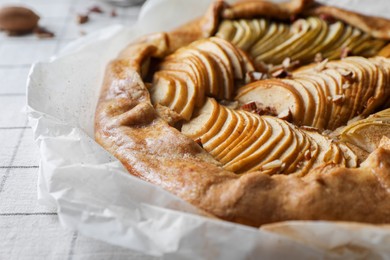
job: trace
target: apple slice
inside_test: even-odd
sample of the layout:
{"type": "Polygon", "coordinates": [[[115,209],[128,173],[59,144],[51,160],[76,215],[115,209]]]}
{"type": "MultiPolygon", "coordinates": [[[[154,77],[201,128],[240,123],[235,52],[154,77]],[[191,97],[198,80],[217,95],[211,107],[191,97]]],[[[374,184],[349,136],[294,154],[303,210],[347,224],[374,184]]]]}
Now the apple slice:
{"type": "Polygon", "coordinates": [[[346,48],[347,46],[343,44],[350,38],[353,32],[353,30],[351,26],[344,24],[343,25],[343,32],[339,35],[342,37],[340,37],[335,41],[333,45],[328,47],[322,54],[322,55],[330,60],[337,59],[339,59],[341,55],[341,51],[343,47],[346,48]]]}
{"type": "Polygon", "coordinates": [[[310,30],[310,24],[304,19],[298,19],[291,27],[291,33],[290,37],[281,43],[277,45],[273,43],[273,48],[266,52],[256,57],[256,60],[263,60],[273,64],[280,64],[284,58],[291,56],[293,50],[295,53],[296,48],[300,48],[299,44],[300,45],[304,43],[300,39],[306,36],[307,38],[308,36],[307,32],[310,30]]]}
{"type": "Polygon", "coordinates": [[[303,103],[303,99],[299,91],[289,84],[284,83],[281,79],[273,79],[271,80],[265,80],[257,81],[240,88],[236,96],[236,100],[243,104],[249,103],[254,101],[260,104],[265,107],[269,107],[274,109],[277,115],[284,111],[288,111],[288,110],[292,113],[293,121],[299,124],[303,122],[305,104],[303,103]]]}
{"type": "MultiPolygon", "coordinates": [[[[230,159],[228,163],[225,163],[224,168],[236,172],[241,173],[245,171],[245,167],[254,160],[261,160],[270,151],[281,141],[284,135],[284,130],[282,126],[276,122],[272,120],[268,120],[268,117],[264,116],[260,117],[260,120],[264,121],[265,128],[259,130],[257,137],[246,149],[242,149],[236,157],[230,159]]],[[[252,114],[256,117],[258,115],[252,114]]]]}
{"type": "MultiPolygon", "coordinates": [[[[352,118],[360,113],[363,105],[361,102],[362,97],[366,91],[368,86],[367,87],[368,82],[366,82],[367,77],[365,77],[364,68],[360,65],[356,64],[348,58],[347,58],[337,62],[337,66],[343,70],[347,70],[353,73],[355,78],[354,82],[350,83],[351,85],[350,89],[353,91],[348,95],[344,93],[345,98],[352,101],[353,105],[347,108],[348,112],[346,116],[347,120],[352,118]]],[[[344,123],[339,123],[338,126],[343,124],[344,123]]]]}
{"type": "Polygon", "coordinates": [[[226,120],[225,121],[219,132],[206,142],[204,143],[203,144],[204,149],[210,153],[214,156],[213,152],[211,151],[214,149],[223,142],[230,136],[233,134],[233,130],[235,129],[238,120],[236,115],[232,110],[227,108],[223,106],[222,105],[220,109],[222,109],[226,110],[227,114],[226,120]]]}
{"type": "Polygon", "coordinates": [[[254,19],[250,20],[242,20],[245,21],[248,23],[250,29],[249,30],[250,38],[246,41],[245,45],[243,45],[241,49],[245,51],[248,51],[258,40],[262,38],[265,33],[265,29],[266,23],[265,19],[254,19]]]}
{"type": "Polygon", "coordinates": [[[215,158],[219,158],[218,157],[228,146],[232,144],[234,145],[234,142],[240,138],[241,135],[243,138],[252,126],[249,122],[248,118],[244,115],[243,111],[235,110],[230,110],[234,115],[237,119],[237,122],[234,128],[229,136],[227,136],[224,142],[220,143],[215,147],[209,151],[215,158]]]}
{"type": "Polygon", "coordinates": [[[206,84],[205,73],[200,66],[196,64],[197,62],[195,57],[187,57],[184,59],[180,60],[175,60],[171,58],[165,61],[159,65],[160,71],[169,71],[169,73],[182,72],[186,73],[187,77],[191,78],[191,80],[197,88],[196,105],[198,107],[202,106],[204,102],[205,94],[205,86],[206,84]]]}
{"type": "Polygon", "coordinates": [[[226,40],[235,44],[237,43],[233,42],[233,39],[237,33],[237,30],[235,26],[234,27],[234,22],[230,20],[223,20],[220,25],[216,34],[216,36],[226,40]]]}
{"type": "MultiPolygon", "coordinates": [[[[169,106],[171,109],[180,114],[184,117],[183,112],[187,104],[188,99],[189,95],[187,86],[186,82],[179,77],[173,77],[175,85],[175,89],[176,89],[174,98],[169,106]]],[[[184,116],[187,120],[188,116],[184,116]]]]}
{"type": "Polygon", "coordinates": [[[249,52],[252,58],[254,56],[255,63],[259,63],[264,62],[269,63],[273,63],[271,59],[269,60],[265,59],[261,56],[265,55],[269,51],[270,51],[277,46],[288,40],[291,35],[290,29],[288,25],[280,23],[269,22],[269,24],[267,32],[262,39],[257,42],[251,49],[249,52]]]}
{"type": "Polygon", "coordinates": [[[202,144],[205,144],[220,132],[227,119],[228,114],[226,110],[227,109],[220,108],[219,111],[219,113],[216,119],[216,120],[210,129],[200,137],[202,144]]]}
{"type": "Polygon", "coordinates": [[[202,39],[204,40],[200,40],[193,42],[189,47],[205,51],[212,55],[216,57],[225,65],[227,69],[229,74],[232,75],[233,73],[233,68],[232,68],[228,54],[217,44],[214,42],[208,39],[202,39]]]}
{"type": "Polygon", "coordinates": [[[243,133],[240,137],[236,139],[233,147],[233,143],[218,156],[221,163],[226,164],[230,162],[235,158],[240,155],[243,151],[249,147],[256,141],[266,132],[266,135],[269,136],[271,132],[271,130],[264,120],[263,120],[258,116],[252,113],[247,112],[243,111],[248,117],[252,124],[251,130],[246,133],[243,133]]]}
{"type": "Polygon", "coordinates": [[[319,153],[315,161],[311,167],[312,168],[320,165],[326,163],[334,163],[338,164],[342,162],[343,156],[341,156],[340,149],[335,143],[333,143],[331,139],[326,137],[315,131],[303,131],[312,138],[318,145],[320,149],[319,148],[319,153]]]}
{"type": "Polygon", "coordinates": [[[321,129],[326,129],[328,122],[330,118],[332,107],[327,97],[331,95],[328,88],[326,85],[327,83],[320,75],[312,73],[307,73],[303,72],[303,73],[296,74],[292,77],[296,80],[300,80],[303,85],[311,89],[312,93],[315,97],[315,102],[318,108],[317,109],[318,112],[315,113],[315,117],[312,126],[321,129]]]}
{"type": "Polygon", "coordinates": [[[353,168],[358,167],[359,165],[359,159],[355,152],[347,145],[343,143],[338,143],[339,148],[341,149],[344,157],[346,161],[345,163],[346,167],[353,168]]]}
{"type": "Polygon", "coordinates": [[[297,77],[293,80],[297,81],[303,85],[311,95],[313,97],[314,101],[314,109],[313,107],[314,114],[312,122],[309,126],[315,127],[319,129],[323,128],[324,123],[323,119],[327,117],[327,112],[326,107],[327,109],[326,97],[323,92],[322,88],[317,86],[315,82],[314,82],[309,78],[303,78],[297,77]]]}
{"type": "Polygon", "coordinates": [[[240,43],[245,36],[245,31],[244,29],[239,22],[234,20],[235,21],[232,21],[233,26],[235,31],[235,33],[231,41],[232,43],[233,44],[239,48],[243,48],[242,47],[240,44],[240,43]]]}
{"type": "Polygon", "coordinates": [[[217,63],[214,59],[209,56],[207,52],[199,50],[192,48],[186,48],[186,49],[177,54],[178,58],[185,58],[189,56],[193,56],[198,58],[201,62],[204,70],[204,74],[208,81],[205,86],[206,95],[214,97],[218,97],[219,89],[222,84],[221,72],[217,63]]]}
{"type": "Polygon", "coordinates": [[[243,79],[245,74],[245,71],[243,71],[243,66],[242,68],[243,60],[240,54],[234,46],[230,43],[226,41],[216,37],[211,37],[210,40],[216,44],[225,51],[229,58],[229,62],[232,66],[235,80],[236,79],[243,79]]]}
{"type": "Polygon", "coordinates": [[[220,106],[213,98],[208,98],[202,108],[194,113],[194,117],[188,122],[187,122],[182,125],[181,132],[185,135],[195,140],[199,138],[210,130],[215,123],[217,119],[219,114],[220,106]]]}
{"type": "Polygon", "coordinates": [[[307,63],[312,62],[315,56],[319,51],[324,43],[328,34],[328,24],[320,18],[316,17],[308,17],[307,21],[310,27],[310,31],[306,35],[300,39],[300,44],[294,47],[289,57],[293,60],[298,60],[303,63],[307,63]]]}
{"type": "Polygon", "coordinates": [[[350,83],[346,81],[338,70],[334,69],[327,69],[321,73],[321,77],[324,73],[324,79],[328,80],[329,84],[327,86],[331,95],[327,97],[332,107],[332,112],[329,121],[327,125],[327,129],[335,129],[339,126],[346,123],[349,117],[349,109],[352,105],[354,101],[352,92],[356,89],[352,85],[356,83],[350,83]],[[344,88],[344,84],[350,84],[349,88],[344,88]]]}
{"type": "Polygon", "coordinates": [[[304,63],[308,63],[313,61],[315,56],[317,53],[321,53],[323,57],[327,58],[327,56],[323,54],[328,50],[332,48],[337,41],[337,40],[341,38],[344,30],[344,25],[342,22],[338,21],[332,24],[327,24],[326,22],[322,21],[323,25],[325,29],[322,31],[326,32],[321,41],[318,41],[318,44],[310,51],[310,55],[307,55],[304,60],[300,59],[304,63]]]}
{"type": "Polygon", "coordinates": [[[389,92],[387,86],[388,82],[389,74],[380,62],[375,59],[369,59],[367,63],[371,64],[374,68],[372,74],[375,74],[375,80],[371,76],[371,84],[369,92],[364,99],[363,110],[361,114],[364,116],[367,116],[372,113],[385,103],[389,96],[389,92]]]}
{"type": "MultiPolygon", "coordinates": [[[[286,48],[286,52],[284,54],[290,53],[289,57],[293,60],[299,60],[304,63],[313,61],[316,53],[313,53],[313,49],[317,47],[321,43],[322,43],[328,32],[328,26],[324,21],[319,18],[315,17],[309,17],[305,19],[307,23],[308,27],[308,31],[303,34],[301,38],[300,38],[294,43],[290,46],[286,48]]],[[[283,56],[279,56],[280,59],[283,59],[283,56]]]]}
{"type": "Polygon", "coordinates": [[[284,174],[297,173],[295,172],[302,173],[306,173],[310,165],[310,162],[315,160],[316,156],[318,152],[318,145],[314,142],[312,142],[312,139],[307,136],[301,129],[293,125],[290,125],[293,129],[299,144],[299,148],[295,155],[295,159],[291,163],[286,165],[286,167],[283,172],[284,174]]]}
{"type": "Polygon", "coordinates": [[[244,141],[250,138],[256,131],[261,123],[258,117],[255,117],[245,111],[239,110],[235,112],[241,116],[243,121],[242,125],[244,127],[242,131],[238,131],[233,134],[231,138],[224,143],[226,144],[221,145],[215,149],[214,153],[216,159],[222,162],[224,157],[228,154],[232,152],[234,153],[236,149],[239,144],[243,145],[244,141]]]}
{"type": "Polygon", "coordinates": [[[315,109],[316,107],[314,98],[310,92],[298,81],[291,79],[281,79],[282,82],[291,86],[296,89],[300,95],[302,99],[303,103],[303,108],[302,112],[303,114],[303,118],[302,122],[296,121],[293,117],[293,122],[297,125],[301,125],[312,126],[316,110],[315,109]]]}
{"type": "Polygon", "coordinates": [[[259,157],[253,156],[253,160],[252,160],[241,170],[245,170],[249,172],[260,170],[267,174],[272,174],[284,172],[284,168],[294,161],[297,152],[299,148],[299,144],[297,136],[294,131],[290,124],[283,120],[274,117],[268,116],[264,116],[267,120],[272,121],[279,124],[283,129],[284,135],[282,139],[261,159],[259,157]],[[278,160],[281,162],[280,167],[269,167],[269,164],[278,160]],[[262,167],[267,165],[268,167],[262,167]]]}
{"type": "Polygon", "coordinates": [[[153,104],[158,104],[166,106],[182,116],[184,120],[189,120],[191,118],[195,103],[196,94],[196,90],[194,85],[192,81],[187,76],[186,72],[174,71],[166,71],[160,71],[155,74],[154,80],[150,91],[153,104]]]}
{"type": "Polygon", "coordinates": [[[371,153],[377,148],[382,137],[385,136],[390,137],[390,118],[388,113],[390,113],[390,109],[388,109],[384,112],[375,114],[366,119],[360,120],[353,123],[347,126],[341,131],[340,138],[343,142],[350,143],[362,149],[367,152],[371,153]]]}
{"type": "Polygon", "coordinates": [[[150,89],[151,99],[153,104],[158,104],[169,107],[171,103],[175,96],[175,88],[176,86],[172,78],[169,74],[158,72],[154,75],[154,77],[152,86],[150,89]]]}

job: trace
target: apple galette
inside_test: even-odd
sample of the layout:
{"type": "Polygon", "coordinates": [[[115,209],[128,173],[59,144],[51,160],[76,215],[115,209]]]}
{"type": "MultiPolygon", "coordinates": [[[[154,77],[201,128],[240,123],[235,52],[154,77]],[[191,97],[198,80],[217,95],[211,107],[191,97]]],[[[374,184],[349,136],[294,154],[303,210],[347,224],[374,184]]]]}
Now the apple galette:
{"type": "Polygon", "coordinates": [[[284,220],[337,220],[376,223],[390,223],[390,58],[390,21],[377,17],[371,17],[305,0],[298,0],[280,4],[251,0],[229,5],[221,1],[214,2],[204,16],[171,32],[163,32],[145,36],[131,44],[108,66],[100,99],[96,110],[95,131],[96,140],[121,161],[131,174],[158,185],[218,218],[254,226],[284,220]]]}

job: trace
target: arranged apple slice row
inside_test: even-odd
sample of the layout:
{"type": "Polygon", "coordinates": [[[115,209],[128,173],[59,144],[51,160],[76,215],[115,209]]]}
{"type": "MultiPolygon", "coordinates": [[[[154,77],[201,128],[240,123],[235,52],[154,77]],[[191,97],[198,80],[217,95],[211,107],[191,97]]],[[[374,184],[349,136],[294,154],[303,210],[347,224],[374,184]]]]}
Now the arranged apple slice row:
{"type": "Polygon", "coordinates": [[[203,148],[221,162],[226,169],[238,173],[261,171],[268,174],[282,173],[286,174],[293,173],[305,175],[312,168],[325,163],[334,163],[352,167],[356,166],[356,157],[350,149],[346,146],[341,147],[330,139],[312,130],[301,129],[285,121],[272,116],[262,116],[242,110],[234,110],[218,104],[214,99],[208,98],[204,106],[197,111],[193,119],[183,124],[181,132],[201,144],[203,148]]]}
{"type": "Polygon", "coordinates": [[[231,43],[219,38],[211,37],[211,38],[199,40],[186,47],[180,49],[163,59],[157,67],[150,90],[152,101],[154,105],[160,105],[168,107],[177,113],[181,115],[184,120],[190,120],[194,107],[202,107],[206,96],[214,97],[220,100],[231,100],[235,92],[236,88],[244,84],[247,73],[253,71],[254,67],[249,57],[242,51],[233,46],[231,43]],[[184,107],[182,101],[186,104],[184,107]]]}
{"type": "Polygon", "coordinates": [[[299,60],[303,65],[312,62],[316,54],[321,53],[324,58],[335,59],[339,59],[347,50],[350,54],[362,56],[374,56],[386,43],[386,41],[373,38],[369,35],[340,21],[330,23],[318,17],[309,17],[296,20],[291,24],[275,21],[270,21],[264,18],[258,19],[224,20],[217,31],[216,36],[224,39],[232,43],[250,54],[254,59],[256,64],[263,62],[270,64],[280,64],[287,56],[294,60],[299,60]]]}
{"type": "Polygon", "coordinates": [[[379,57],[370,58],[356,57],[348,57],[341,60],[320,64],[322,68],[310,66],[293,73],[291,78],[260,80],[249,84],[239,89],[236,98],[241,104],[255,103],[258,109],[269,106],[277,115],[284,114],[287,109],[292,116],[291,122],[297,125],[311,126],[320,129],[333,129],[346,124],[349,120],[358,115],[366,116],[384,106],[390,105],[388,101],[390,97],[390,80],[390,59],[379,57]]]}

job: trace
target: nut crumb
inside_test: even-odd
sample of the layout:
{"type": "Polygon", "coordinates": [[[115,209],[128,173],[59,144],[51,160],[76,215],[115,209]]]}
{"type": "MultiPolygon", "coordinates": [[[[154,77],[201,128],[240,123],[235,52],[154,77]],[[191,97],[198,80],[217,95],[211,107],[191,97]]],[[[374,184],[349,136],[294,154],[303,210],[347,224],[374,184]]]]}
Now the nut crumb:
{"type": "Polygon", "coordinates": [[[351,87],[351,84],[349,82],[345,82],[342,86],[342,89],[345,90],[351,87]]]}
{"type": "Polygon", "coordinates": [[[112,9],[110,15],[112,17],[117,17],[118,16],[117,13],[116,9],[112,9]]]}
{"type": "Polygon", "coordinates": [[[345,47],[341,49],[340,58],[343,59],[349,56],[350,56],[351,52],[351,50],[347,47],[345,47]]]}
{"type": "Polygon", "coordinates": [[[343,94],[341,95],[335,95],[332,100],[334,103],[339,105],[343,104],[345,97],[345,95],[343,94]]]}
{"type": "Polygon", "coordinates": [[[256,102],[252,101],[253,102],[249,102],[241,106],[241,110],[242,109],[249,112],[256,111],[257,107],[256,102]]]}
{"type": "Polygon", "coordinates": [[[300,128],[307,131],[312,131],[319,132],[319,129],[315,127],[307,126],[301,126],[300,128]]]}
{"type": "Polygon", "coordinates": [[[317,64],[315,68],[316,71],[319,72],[324,71],[322,70],[326,69],[327,63],[328,63],[328,59],[324,59],[324,60],[317,64]]]}
{"type": "Polygon", "coordinates": [[[245,82],[248,84],[252,82],[260,80],[265,79],[267,78],[267,74],[255,71],[251,71],[246,73],[245,82]]]}
{"type": "Polygon", "coordinates": [[[287,71],[284,69],[280,69],[278,70],[277,70],[271,74],[273,76],[271,77],[278,78],[285,78],[291,76],[291,74],[287,71]]]}
{"type": "Polygon", "coordinates": [[[76,20],[78,24],[84,24],[88,22],[89,21],[89,17],[88,14],[78,14],[76,18],[78,19],[76,20]]]}
{"type": "Polygon", "coordinates": [[[349,83],[353,83],[355,80],[355,76],[353,72],[354,71],[348,71],[344,70],[346,71],[341,72],[342,77],[349,83]]]}
{"type": "Polygon", "coordinates": [[[88,9],[89,13],[99,13],[101,14],[105,12],[99,7],[100,6],[95,5],[88,9]]]}
{"type": "Polygon", "coordinates": [[[323,61],[323,57],[322,53],[317,53],[314,58],[314,62],[317,63],[319,63],[323,61]]]}

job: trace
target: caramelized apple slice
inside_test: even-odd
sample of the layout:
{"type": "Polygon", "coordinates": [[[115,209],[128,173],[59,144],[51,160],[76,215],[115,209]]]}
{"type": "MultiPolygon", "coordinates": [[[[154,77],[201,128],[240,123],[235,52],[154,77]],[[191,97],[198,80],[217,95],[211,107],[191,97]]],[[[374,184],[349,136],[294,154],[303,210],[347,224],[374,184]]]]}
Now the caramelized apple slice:
{"type": "Polygon", "coordinates": [[[218,116],[217,116],[216,120],[212,126],[206,133],[201,136],[200,137],[202,144],[204,144],[206,143],[220,132],[227,119],[228,114],[226,110],[221,107],[220,107],[218,116]]]}
{"type": "Polygon", "coordinates": [[[310,136],[319,147],[319,151],[318,155],[311,168],[318,166],[325,163],[335,163],[337,164],[341,162],[342,158],[339,153],[339,149],[335,143],[333,143],[331,139],[326,137],[322,135],[316,131],[304,131],[304,133],[310,136]]]}
{"type": "Polygon", "coordinates": [[[213,155],[212,150],[214,149],[223,142],[230,136],[232,135],[238,120],[236,115],[232,110],[227,108],[223,106],[222,105],[220,109],[222,109],[226,110],[227,114],[226,120],[225,121],[219,132],[210,139],[207,142],[203,143],[203,147],[213,155]]]}
{"type": "Polygon", "coordinates": [[[331,108],[330,103],[327,98],[329,96],[329,92],[324,79],[323,79],[317,75],[306,73],[302,73],[294,76],[294,80],[300,81],[311,93],[315,100],[315,103],[317,107],[312,125],[310,125],[319,129],[325,129],[327,125],[330,116],[331,108]]]}
{"type": "Polygon", "coordinates": [[[298,81],[290,79],[281,79],[282,82],[291,86],[297,90],[301,97],[303,102],[303,109],[301,113],[303,113],[303,118],[302,122],[297,121],[293,121],[295,124],[300,125],[312,126],[316,110],[316,107],[314,98],[310,92],[298,81]]]}
{"type": "Polygon", "coordinates": [[[321,48],[325,42],[326,37],[328,34],[328,26],[326,22],[319,18],[315,17],[308,17],[307,21],[310,27],[310,33],[308,33],[303,37],[299,39],[300,44],[292,50],[290,55],[291,59],[295,60],[299,60],[299,61],[304,63],[308,63],[313,61],[313,57],[319,52],[321,52],[321,48]]]}
{"type": "Polygon", "coordinates": [[[368,100],[366,106],[365,114],[370,114],[374,111],[372,110],[382,106],[385,108],[389,107],[390,103],[390,99],[388,98],[390,95],[390,88],[388,87],[390,84],[390,63],[387,58],[380,57],[376,57],[369,60],[376,65],[378,69],[378,80],[377,85],[375,89],[375,93],[368,100]],[[387,104],[385,103],[387,99],[387,104]]]}
{"type": "Polygon", "coordinates": [[[239,137],[234,144],[230,146],[221,153],[219,157],[219,161],[225,164],[229,163],[235,158],[240,155],[243,151],[249,147],[256,141],[266,132],[266,136],[269,136],[271,130],[264,120],[263,120],[258,116],[254,114],[247,112],[243,111],[250,119],[252,123],[252,127],[249,132],[241,134],[243,135],[239,137]]]}
{"type": "MultiPolygon", "coordinates": [[[[264,123],[265,128],[260,128],[256,134],[256,138],[246,149],[242,149],[237,156],[233,158],[229,158],[228,162],[223,166],[228,170],[230,170],[238,173],[243,172],[248,163],[249,163],[256,158],[260,161],[272,148],[280,142],[284,135],[284,130],[281,125],[274,121],[268,120],[266,116],[259,117],[264,123]]],[[[253,114],[254,117],[258,115],[253,114]]]]}
{"type": "Polygon", "coordinates": [[[186,48],[177,53],[177,58],[185,58],[189,56],[194,56],[198,58],[201,62],[203,67],[203,71],[208,81],[205,85],[206,96],[207,95],[214,97],[218,97],[219,89],[223,82],[222,76],[219,68],[217,63],[214,59],[209,56],[207,52],[199,50],[192,48],[186,48]]]}
{"type": "Polygon", "coordinates": [[[304,113],[303,113],[305,105],[304,106],[303,99],[297,89],[296,89],[290,85],[285,83],[282,80],[275,79],[271,80],[267,80],[257,81],[240,88],[236,96],[236,100],[243,104],[255,101],[261,106],[273,108],[277,115],[284,111],[290,111],[292,115],[293,121],[299,124],[303,122],[304,113]]]}
{"type": "MultiPolygon", "coordinates": [[[[239,33],[234,25],[233,21],[227,20],[223,20],[220,25],[217,34],[216,32],[216,36],[226,40],[233,43],[233,44],[237,46],[237,43],[234,41],[233,40],[236,34],[237,35],[239,33]]],[[[240,47],[239,45],[238,47],[240,47]]]]}
{"type": "MultiPolygon", "coordinates": [[[[348,120],[359,114],[361,112],[363,105],[361,101],[362,96],[364,96],[368,86],[367,78],[365,74],[364,69],[361,65],[353,63],[350,58],[346,58],[337,63],[339,67],[340,74],[346,70],[352,72],[354,76],[354,82],[350,83],[351,85],[350,90],[352,90],[350,94],[344,94],[344,97],[352,102],[353,106],[345,106],[345,110],[348,111],[345,118],[348,120]]],[[[340,122],[337,126],[344,124],[340,122]]]]}
{"type": "Polygon", "coordinates": [[[232,44],[226,41],[216,37],[211,37],[210,40],[216,44],[225,51],[229,58],[231,64],[233,68],[234,78],[237,79],[243,79],[245,75],[245,72],[243,66],[243,60],[240,53],[237,50],[232,44]]]}
{"type": "Polygon", "coordinates": [[[206,81],[205,77],[206,73],[195,63],[197,62],[194,57],[187,57],[181,60],[176,60],[171,58],[161,63],[159,67],[160,71],[165,71],[168,73],[174,74],[177,72],[181,72],[181,75],[184,75],[184,72],[187,75],[186,78],[190,78],[193,83],[197,89],[196,94],[197,92],[196,101],[196,106],[199,107],[203,105],[205,96],[205,89],[206,81]]]}
{"type": "Polygon", "coordinates": [[[284,135],[283,137],[263,158],[254,156],[250,162],[247,162],[247,165],[241,170],[245,170],[249,172],[260,170],[268,174],[272,174],[284,172],[284,168],[291,163],[295,158],[299,145],[297,137],[291,126],[287,122],[274,117],[269,116],[265,116],[266,119],[270,121],[274,121],[280,125],[283,129],[284,135]],[[278,168],[275,162],[280,160],[281,164],[278,168]],[[275,167],[270,167],[274,161],[275,167]]]}
{"type": "Polygon", "coordinates": [[[230,144],[234,145],[234,142],[239,139],[240,136],[244,137],[244,134],[248,133],[250,128],[253,126],[249,123],[249,119],[245,116],[244,112],[239,110],[230,110],[234,115],[237,119],[237,122],[235,126],[230,135],[227,136],[225,140],[209,151],[216,159],[230,144]]]}
{"type": "Polygon", "coordinates": [[[210,130],[215,123],[219,114],[220,106],[216,101],[216,100],[212,98],[208,98],[205,103],[203,107],[198,111],[194,113],[194,117],[190,121],[183,124],[181,130],[182,133],[191,138],[195,140],[199,138],[210,130]]]}
{"type": "Polygon", "coordinates": [[[343,28],[342,33],[338,36],[340,36],[333,44],[333,45],[328,47],[328,49],[323,50],[322,56],[327,58],[331,60],[334,59],[338,59],[341,57],[341,53],[343,46],[344,46],[344,48],[348,47],[343,44],[352,36],[353,30],[351,26],[343,24],[343,28]]]}
{"type": "Polygon", "coordinates": [[[327,86],[331,95],[327,97],[332,107],[332,113],[329,121],[327,127],[329,129],[334,129],[343,124],[345,124],[349,117],[349,108],[353,105],[354,101],[352,93],[353,93],[354,89],[353,83],[349,83],[341,74],[340,72],[335,69],[327,69],[320,74],[324,74],[328,77],[322,77],[325,79],[329,80],[329,84],[327,86]],[[346,84],[349,84],[346,89],[346,84]]]}
{"type": "Polygon", "coordinates": [[[264,62],[272,63],[271,61],[265,60],[260,56],[268,51],[272,50],[276,46],[286,41],[290,37],[291,33],[289,27],[285,24],[279,24],[272,22],[270,22],[268,29],[266,33],[249,51],[250,55],[254,57],[255,63],[259,63],[264,62]]]}
{"type": "Polygon", "coordinates": [[[358,167],[359,165],[359,159],[355,152],[348,146],[346,144],[342,143],[337,143],[340,149],[341,149],[346,162],[345,163],[346,166],[351,168],[358,167]]]}
{"type": "Polygon", "coordinates": [[[261,55],[257,56],[257,59],[266,61],[271,60],[273,64],[277,64],[281,62],[285,57],[290,57],[291,53],[294,48],[301,48],[300,43],[302,45],[301,38],[310,35],[306,33],[310,30],[310,24],[304,19],[299,19],[292,24],[290,37],[279,45],[274,45],[274,47],[270,50],[261,54],[261,55]]]}
{"type": "MultiPolygon", "coordinates": [[[[189,116],[188,116],[186,111],[183,110],[185,110],[188,103],[188,99],[191,98],[189,94],[189,90],[187,86],[187,83],[179,77],[173,77],[176,91],[175,92],[175,96],[171,103],[169,107],[173,110],[181,115],[187,120],[189,120],[189,116]]],[[[191,110],[191,114],[192,116],[192,112],[191,110]]]]}
{"type": "Polygon", "coordinates": [[[233,68],[231,64],[231,62],[228,55],[223,48],[222,49],[219,45],[212,41],[208,39],[203,39],[205,40],[200,40],[195,42],[190,45],[190,47],[208,52],[209,54],[213,54],[214,56],[218,57],[221,62],[225,65],[227,69],[229,74],[232,75],[233,73],[233,68]]]}
{"type": "MultiPolygon", "coordinates": [[[[229,161],[223,158],[230,153],[234,153],[233,158],[236,154],[238,144],[244,145],[246,140],[250,139],[257,130],[259,125],[263,123],[262,121],[260,122],[259,118],[248,113],[245,111],[239,110],[235,112],[237,112],[242,116],[243,120],[244,128],[241,132],[237,132],[237,133],[233,135],[234,139],[229,138],[229,143],[227,140],[224,145],[218,146],[214,152],[216,159],[220,161],[229,161]]],[[[246,143],[249,145],[249,142],[246,143]]]]}
{"type": "Polygon", "coordinates": [[[383,136],[390,137],[390,108],[380,113],[375,114],[371,116],[366,119],[360,120],[348,125],[342,130],[340,135],[340,139],[345,142],[350,143],[370,153],[378,147],[379,143],[383,136]]]}
{"type": "Polygon", "coordinates": [[[171,103],[175,96],[176,86],[172,78],[169,74],[166,74],[159,72],[154,75],[154,78],[152,86],[150,89],[151,99],[153,103],[154,104],[158,104],[169,107],[171,103]]]}
{"type": "Polygon", "coordinates": [[[318,153],[318,145],[314,142],[307,135],[302,132],[304,131],[293,125],[292,126],[295,134],[299,144],[299,149],[295,155],[295,159],[291,163],[286,165],[286,167],[282,173],[287,174],[297,172],[304,174],[309,170],[309,168],[313,163],[318,153]]]}

